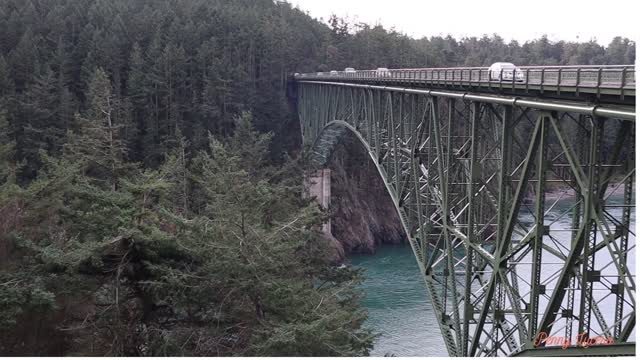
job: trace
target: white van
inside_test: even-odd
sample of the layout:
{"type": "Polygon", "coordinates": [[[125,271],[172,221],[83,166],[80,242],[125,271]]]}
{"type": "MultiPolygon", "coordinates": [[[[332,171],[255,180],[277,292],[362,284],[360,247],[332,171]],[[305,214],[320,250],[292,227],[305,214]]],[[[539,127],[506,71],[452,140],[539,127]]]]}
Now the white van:
{"type": "Polygon", "coordinates": [[[335,70],[331,70],[329,75],[332,76],[338,76],[338,72],[335,70]]]}
{"type": "Polygon", "coordinates": [[[521,69],[520,69],[511,63],[503,62],[498,62],[491,65],[488,70],[489,74],[489,81],[513,81],[515,75],[515,81],[520,82],[524,82],[524,74],[521,69]]]}
{"type": "Polygon", "coordinates": [[[376,76],[379,77],[386,77],[390,75],[390,72],[388,68],[380,67],[381,68],[377,68],[376,72],[376,76]]]}
{"type": "Polygon", "coordinates": [[[355,73],[356,71],[355,69],[351,67],[348,67],[344,69],[345,73],[355,73]]]}

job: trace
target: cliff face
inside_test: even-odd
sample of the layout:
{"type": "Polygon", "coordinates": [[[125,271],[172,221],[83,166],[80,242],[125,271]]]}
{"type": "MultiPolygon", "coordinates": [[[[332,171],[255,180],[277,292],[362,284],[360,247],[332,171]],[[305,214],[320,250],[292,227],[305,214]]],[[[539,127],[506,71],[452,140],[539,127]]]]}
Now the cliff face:
{"type": "Polygon", "coordinates": [[[345,254],[360,252],[373,253],[378,245],[385,243],[397,244],[407,242],[401,223],[391,199],[375,166],[356,139],[345,139],[334,152],[330,166],[332,170],[331,183],[331,198],[332,232],[338,243],[338,253],[345,254]]]}

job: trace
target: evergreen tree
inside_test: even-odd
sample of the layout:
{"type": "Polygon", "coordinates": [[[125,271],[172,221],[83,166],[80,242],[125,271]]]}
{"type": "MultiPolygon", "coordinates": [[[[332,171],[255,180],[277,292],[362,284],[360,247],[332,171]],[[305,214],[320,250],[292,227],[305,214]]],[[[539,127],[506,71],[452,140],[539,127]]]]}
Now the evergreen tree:
{"type": "Polygon", "coordinates": [[[83,116],[77,116],[76,120],[79,124],[79,133],[72,136],[66,150],[80,161],[86,164],[86,172],[92,175],[96,180],[108,183],[113,191],[117,189],[119,180],[132,166],[126,162],[127,154],[127,148],[122,136],[121,125],[115,123],[114,114],[119,105],[115,102],[110,81],[105,71],[99,68],[94,72],[89,85],[87,100],[88,107],[83,116]]]}
{"type": "Polygon", "coordinates": [[[20,151],[19,155],[26,165],[23,170],[28,174],[35,174],[42,162],[39,154],[42,149],[50,154],[59,154],[65,139],[65,124],[61,123],[63,119],[59,116],[61,96],[58,92],[57,81],[50,67],[43,74],[33,79],[33,83],[29,85],[25,93],[18,97],[21,116],[20,130],[17,137],[17,144],[20,151]]]}
{"type": "Polygon", "coordinates": [[[171,184],[167,191],[166,201],[165,206],[183,216],[189,216],[190,202],[191,173],[189,167],[188,141],[178,132],[177,145],[170,152],[167,156],[165,161],[160,170],[164,178],[171,184]]]}
{"type": "Polygon", "coordinates": [[[6,118],[6,110],[4,109],[2,101],[0,101],[0,187],[15,180],[15,161],[14,163],[15,155],[15,142],[9,137],[9,124],[6,118]]]}
{"type": "MultiPolygon", "coordinates": [[[[359,310],[358,295],[354,288],[360,273],[347,269],[337,269],[330,264],[329,249],[317,231],[319,220],[316,206],[301,198],[300,189],[292,196],[291,177],[275,171],[262,160],[268,157],[270,135],[259,134],[252,127],[249,113],[238,118],[234,135],[224,143],[211,137],[209,149],[199,153],[190,167],[187,162],[186,143],[181,140],[160,170],[139,170],[122,160],[116,187],[110,181],[113,173],[96,164],[112,163],[108,144],[108,78],[98,69],[90,85],[92,102],[86,116],[103,119],[102,127],[83,120],[79,133],[60,160],[43,154],[44,169],[21,196],[25,201],[24,223],[29,224],[28,231],[15,231],[17,245],[34,260],[22,265],[34,280],[28,290],[21,290],[14,281],[19,272],[0,273],[8,286],[0,290],[0,302],[6,305],[0,312],[0,317],[9,328],[24,311],[47,318],[56,312],[70,330],[64,333],[55,330],[48,335],[53,338],[73,336],[73,343],[67,345],[66,354],[94,355],[364,355],[371,347],[373,335],[362,326],[367,314],[359,310]],[[70,303],[91,301],[96,311],[78,312],[72,307],[56,308],[52,300],[63,296],[70,303]],[[190,203],[190,187],[200,200],[192,210],[183,206],[190,203]],[[71,151],[88,145],[92,141],[104,151],[71,151]]],[[[7,352],[26,350],[14,344],[7,352]]]]}
{"type": "MultiPolygon", "coordinates": [[[[211,137],[208,151],[199,153],[192,171],[197,193],[204,199],[199,215],[191,220],[178,221],[177,232],[183,256],[192,259],[193,266],[151,266],[154,275],[167,281],[152,285],[153,290],[167,302],[186,307],[185,311],[199,320],[195,323],[209,323],[207,332],[213,336],[203,347],[201,355],[236,353],[261,356],[270,355],[363,355],[370,349],[373,337],[368,330],[360,329],[366,315],[358,310],[358,298],[350,282],[358,276],[349,269],[336,270],[329,265],[326,245],[311,228],[318,223],[313,204],[305,208],[300,198],[280,196],[284,191],[283,182],[264,179],[263,163],[254,160],[268,155],[268,136],[258,134],[251,127],[249,114],[238,119],[236,131],[226,145],[211,137]],[[205,311],[213,300],[215,312],[205,311]],[[247,326],[255,329],[251,334],[244,331],[247,326]],[[341,290],[343,297],[332,295],[341,290]],[[313,278],[324,285],[317,287],[313,278]]],[[[173,331],[174,344],[154,348],[166,350],[186,341],[184,350],[196,345],[188,338],[196,329],[185,330],[186,324],[179,327],[184,333],[173,331]]]]}

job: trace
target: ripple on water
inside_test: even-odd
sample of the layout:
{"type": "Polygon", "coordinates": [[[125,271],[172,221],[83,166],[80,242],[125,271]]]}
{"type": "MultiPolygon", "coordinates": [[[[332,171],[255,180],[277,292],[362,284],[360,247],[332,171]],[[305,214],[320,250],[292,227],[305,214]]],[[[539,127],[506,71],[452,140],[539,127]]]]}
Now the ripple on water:
{"type": "MultiPolygon", "coordinates": [[[[447,356],[446,348],[442,339],[427,291],[419,272],[412,250],[409,246],[381,246],[374,255],[354,255],[351,259],[351,264],[366,269],[365,278],[361,288],[365,294],[363,305],[369,312],[368,325],[381,335],[375,344],[371,355],[376,356],[392,355],[401,356],[447,356]]],[[[564,214],[571,204],[569,201],[560,201],[548,215],[547,221],[558,220],[550,227],[553,229],[565,229],[571,226],[571,214],[564,214]]],[[[567,231],[554,234],[557,241],[567,245],[571,240],[567,231]]],[[[547,265],[543,270],[543,275],[546,276],[562,265],[552,266],[547,265]]],[[[522,221],[533,220],[529,213],[524,211],[520,213],[522,221]]],[[[620,209],[611,209],[610,214],[618,219],[622,213],[620,209]]],[[[630,272],[635,273],[635,263],[631,260],[628,264],[630,272]]],[[[635,229],[635,209],[632,209],[632,218],[631,229],[635,229]]],[[[606,313],[613,311],[613,306],[603,306],[602,312],[606,313]]],[[[610,201],[621,203],[622,197],[614,195],[610,201]]],[[[635,248],[629,252],[629,259],[635,259],[635,248]]],[[[635,243],[635,236],[630,241],[630,246],[635,243]]]]}
{"type": "Polygon", "coordinates": [[[410,247],[406,246],[384,246],[379,248],[375,255],[354,255],[351,260],[352,265],[366,269],[366,278],[362,286],[365,296],[363,300],[363,306],[367,308],[369,315],[368,325],[381,335],[377,341],[371,354],[373,356],[381,356],[389,354],[400,356],[447,356],[446,348],[442,339],[428,295],[410,247]]]}

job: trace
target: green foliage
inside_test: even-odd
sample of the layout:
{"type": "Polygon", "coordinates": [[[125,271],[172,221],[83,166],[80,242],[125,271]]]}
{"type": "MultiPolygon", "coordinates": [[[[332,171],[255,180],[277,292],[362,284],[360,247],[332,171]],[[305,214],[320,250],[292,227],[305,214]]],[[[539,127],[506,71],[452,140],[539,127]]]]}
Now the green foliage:
{"type": "Polygon", "coordinates": [[[13,160],[15,156],[15,142],[10,139],[8,122],[6,118],[6,111],[4,110],[2,102],[0,102],[0,187],[9,182],[15,177],[15,166],[13,160]]]}
{"type": "Polygon", "coordinates": [[[65,155],[86,165],[85,172],[91,174],[93,179],[107,182],[113,191],[117,188],[119,179],[132,168],[131,164],[125,162],[127,151],[121,124],[116,123],[115,114],[119,105],[114,100],[111,83],[105,72],[99,67],[92,76],[88,90],[88,106],[84,116],[77,116],[76,120],[79,127],[77,134],[70,134],[69,143],[65,145],[65,155]]]}
{"type": "Polygon", "coordinates": [[[154,168],[163,163],[165,154],[176,146],[180,137],[188,139],[188,151],[194,154],[207,146],[207,132],[224,137],[234,131],[234,118],[243,111],[252,111],[257,130],[275,133],[270,157],[280,159],[283,152],[298,145],[292,140],[299,132],[292,125],[296,119],[286,101],[286,78],[291,73],[342,69],[353,66],[358,69],[415,67],[486,66],[496,61],[510,61],[520,65],[631,64],[635,62],[635,42],[618,36],[606,48],[594,42],[552,42],[545,37],[524,43],[506,42],[498,35],[455,39],[450,36],[413,39],[396,31],[365,24],[352,24],[333,15],[325,25],[285,2],[266,0],[211,1],[207,0],[112,0],[26,1],[0,0],[0,93],[6,101],[5,110],[15,145],[15,161],[27,161],[19,175],[21,182],[33,180],[42,164],[38,153],[42,149],[55,156],[67,141],[66,133],[80,126],[81,119],[95,119],[103,114],[90,114],[98,99],[109,100],[111,118],[132,160],[154,168]],[[94,79],[97,68],[110,80],[110,95],[96,93],[94,79]],[[74,119],[76,111],[83,115],[74,119]]]}
{"type": "Polygon", "coordinates": [[[0,273],[0,310],[0,330],[4,330],[18,325],[18,319],[21,315],[39,313],[43,313],[55,309],[55,295],[44,287],[42,280],[38,278],[30,279],[28,274],[20,274],[21,276],[15,276],[19,274],[11,274],[0,273]]]}
{"type": "MultiPolygon", "coordinates": [[[[213,354],[240,353],[248,355],[354,355],[366,353],[372,343],[372,334],[361,327],[366,315],[359,310],[355,291],[356,274],[352,273],[345,278],[330,276],[327,246],[313,230],[318,218],[314,206],[307,206],[300,200],[280,195],[283,190],[281,183],[268,178],[261,157],[267,156],[269,135],[258,134],[250,125],[250,114],[245,114],[237,120],[236,133],[224,143],[212,138],[208,149],[199,153],[190,172],[194,189],[206,204],[195,218],[189,220],[173,215],[177,225],[178,243],[162,242],[163,246],[143,255],[148,259],[147,268],[157,280],[145,284],[145,289],[161,302],[177,304],[198,323],[211,323],[208,332],[214,334],[198,353],[189,352],[190,346],[183,347],[183,354],[213,354]],[[293,330],[300,335],[295,345],[279,344],[278,337],[293,330]],[[314,279],[333,284],[320,288],[314,286],[314,279]],[[184,261],[176,262],[176,258],[189,259],[186,267],[184,261]],[[327,332],[321,337],[316,337],[316,332],[327,332]],[[212,302],[218,305],[211,308],[212,302]]],[[[173,350],[176,345],[154,337],[155,349],[173,350]]],[[[170,338],[185,338],[184,328],[172,332],[170,338]]],[[[152,354],[163,355],[170,353],[160,351],[152,354]]]]}
{"type": "MultiPolygon", "coordinates": [[[[15,280],[8,280],[0,292],[0,319],[9,328],[20,314],[58,315],[66,326],[75,330],[63,334],[74,338],[63,353],[81,355],[365,355],[372,346],[373,334],[363,326],[366,315],[359,307],[356,285],[360,274],[348,269],[335,269],[330,262],[330,251],[318,232],[320,217],[316,206],[305,201],[290,180],[300,171],[294,165],[278,168],[267,165],[271,135],[259,133],[252,127],[252,114],[244,113],[235,120],[235,133],[225,140],[209,136],[209,146],[190,161],[184,152],[186,141],[181,140],[158,170],[141,170],[121,158],[117,186],[112,186],[113,172],[93,170],[94,164],[109,163],[111,153],[103,140],[106,131],[89,120],[81,122],[78,141],[72,140],[60,159],[41,154],[44,164],[39,176],[19,195],[24,203],[24,228],[11,233],[24,259],[20,264],[22,270],[40,279],[27,288],[14,287],[15,280]],[[95,307],[95,311],[76,314],[71,305],[95,307]],[[87,151],[91,143],[105,151],[87,151]],[[61,308],[52,306],[59,301],[66,305],[61,308]]],[[[104,92],[91,91],[93,109],[105,109],[104,92]]],[[[109,111],[87,111],[88,116],[104,121],[109,111]]],[[[98,71],[89,89],[108,89],[95,84],[104,76],[98,71]]],[[[17,269],[0,273],[10,279],[16,279],[17,269]]]]}

